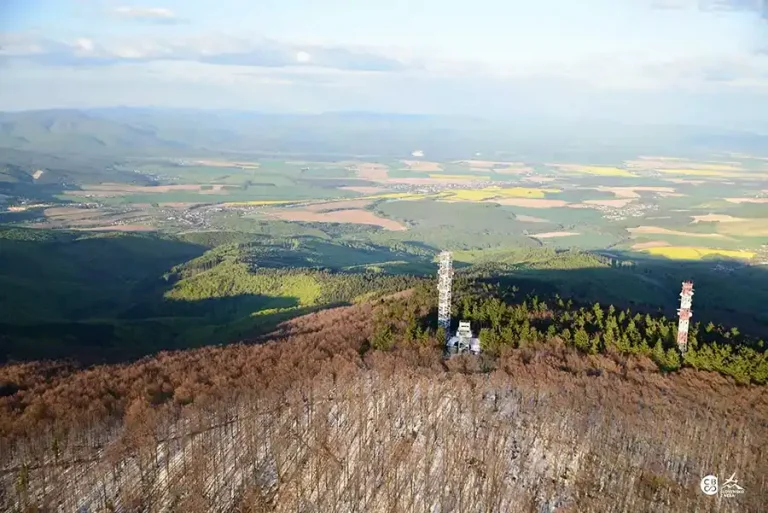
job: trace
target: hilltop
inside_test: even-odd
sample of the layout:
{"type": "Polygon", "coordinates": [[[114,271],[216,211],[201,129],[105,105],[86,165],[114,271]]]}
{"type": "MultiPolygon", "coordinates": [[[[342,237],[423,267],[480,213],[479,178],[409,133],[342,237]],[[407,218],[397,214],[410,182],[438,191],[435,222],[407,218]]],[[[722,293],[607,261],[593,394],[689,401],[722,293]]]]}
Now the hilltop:
{"type": "Polygon", "coordinates": [[[387,311],[413,312],[425,291],[416,290],[371,303],[323,311],[292,320],[256,344],[241,344],[161,354],[132,364],[78,369],[66,364],[38,363],[5,366],[1,369],[4,507],[61,504],[67,509],[88,508],[160,510],[172,504],[192,513],[207,511],[288,511],[305,501],[347,512],[364,505],[366,511],[413,510],[435,507],[465,511],[734,511],[759,511],[762,492],[757,478],[767,470],[762,455],[768,436],[764,422],[768,409],[763,387],[739,385],[714,373],[688,368],[671,372],[642,354],[579,355],[579,348],[556,338],[509,348],[494,357],[458,357],[444,363],[434,332],[408,338],[402,329],[387,347],[380,347],[372,318],[388,319],[387,311]],[[749,493],[731,502],[716,503],[697,491],[700,477],[721,468],[736,468],[749,493]],[[52,477],[77,473],[76,481],[52,477]],[[741,443],[710,443],[735,438],[741,443]]]}

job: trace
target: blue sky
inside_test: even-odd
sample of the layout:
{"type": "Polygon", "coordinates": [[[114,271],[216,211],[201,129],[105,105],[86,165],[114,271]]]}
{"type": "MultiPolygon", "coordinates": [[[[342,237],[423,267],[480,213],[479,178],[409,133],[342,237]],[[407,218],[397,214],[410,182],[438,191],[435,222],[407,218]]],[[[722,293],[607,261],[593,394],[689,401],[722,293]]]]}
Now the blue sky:
{"type": "Polygon", "coordinates": [[[126,105],[221,108],[310,112],[345,110],[618,118],[641,122],[709,123],[748,128],[768,123],[768,19],[761,15],[761,0],[241,0],[0,0],[0,109],[126,105]]]}

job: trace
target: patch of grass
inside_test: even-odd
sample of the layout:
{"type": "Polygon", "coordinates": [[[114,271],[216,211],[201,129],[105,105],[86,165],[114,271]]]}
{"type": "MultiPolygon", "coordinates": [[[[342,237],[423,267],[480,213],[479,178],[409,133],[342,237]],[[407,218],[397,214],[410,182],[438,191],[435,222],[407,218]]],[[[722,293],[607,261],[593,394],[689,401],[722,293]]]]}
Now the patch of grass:
{"type": "Polygon", "coordinates": [[[208,298],[253,295],[263,296],[271,298],[288,297],[296,298],[299,306],[310,306],[316,304],[322,291],[320,285],[313,277],[308,275],[278,276],[256,272],[250,272],[246,264],[233,262],[224,262],[209,270],[184,279],[174,285],[172,289],[165,293],[165,297],[173,300],[194,301],[208,298]]]}

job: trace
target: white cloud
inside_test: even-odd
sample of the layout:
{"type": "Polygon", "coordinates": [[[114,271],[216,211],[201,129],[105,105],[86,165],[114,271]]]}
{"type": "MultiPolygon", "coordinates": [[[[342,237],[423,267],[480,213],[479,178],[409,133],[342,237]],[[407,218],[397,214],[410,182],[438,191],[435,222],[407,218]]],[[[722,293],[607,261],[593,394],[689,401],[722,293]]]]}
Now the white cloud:
{"type": "Polygon", "coordinates": [[[144,21],[162,23],[177,23],[181,22],[174,11],[170,9],[161,7],[146,7],[120,6],[111,10],[114,14],[122,18],[138,21],[144,21]]]}
{"type": "Polygon", "coordinates": [[[91,52],[96,48],[92,40],[87,38],[80,38],[75,41],[74,47],[85,52],[91,52]]]}
{"type": "Polygon", "coordinates": [[[296,53],[296,61],[299,63],[306,63],[312,60],[312,55],[304,51],[300,51],[296,53]]]}

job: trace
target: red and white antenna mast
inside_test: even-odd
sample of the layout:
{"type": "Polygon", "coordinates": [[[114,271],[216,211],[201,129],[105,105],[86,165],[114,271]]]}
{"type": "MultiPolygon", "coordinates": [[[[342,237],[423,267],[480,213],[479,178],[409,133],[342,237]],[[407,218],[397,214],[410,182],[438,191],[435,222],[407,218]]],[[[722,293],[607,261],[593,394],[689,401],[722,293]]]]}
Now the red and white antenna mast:
{"type": "Polygon", "coordinates": [[[692,307],[692,297],[694,293],[692,281],[684,281],[682,285],[680,309],[678,311],[679,322],[677,339],[677,343],[681,353],[685,353],[687,351],[689,322],[692,316],[691,305],[692,307]]]}

